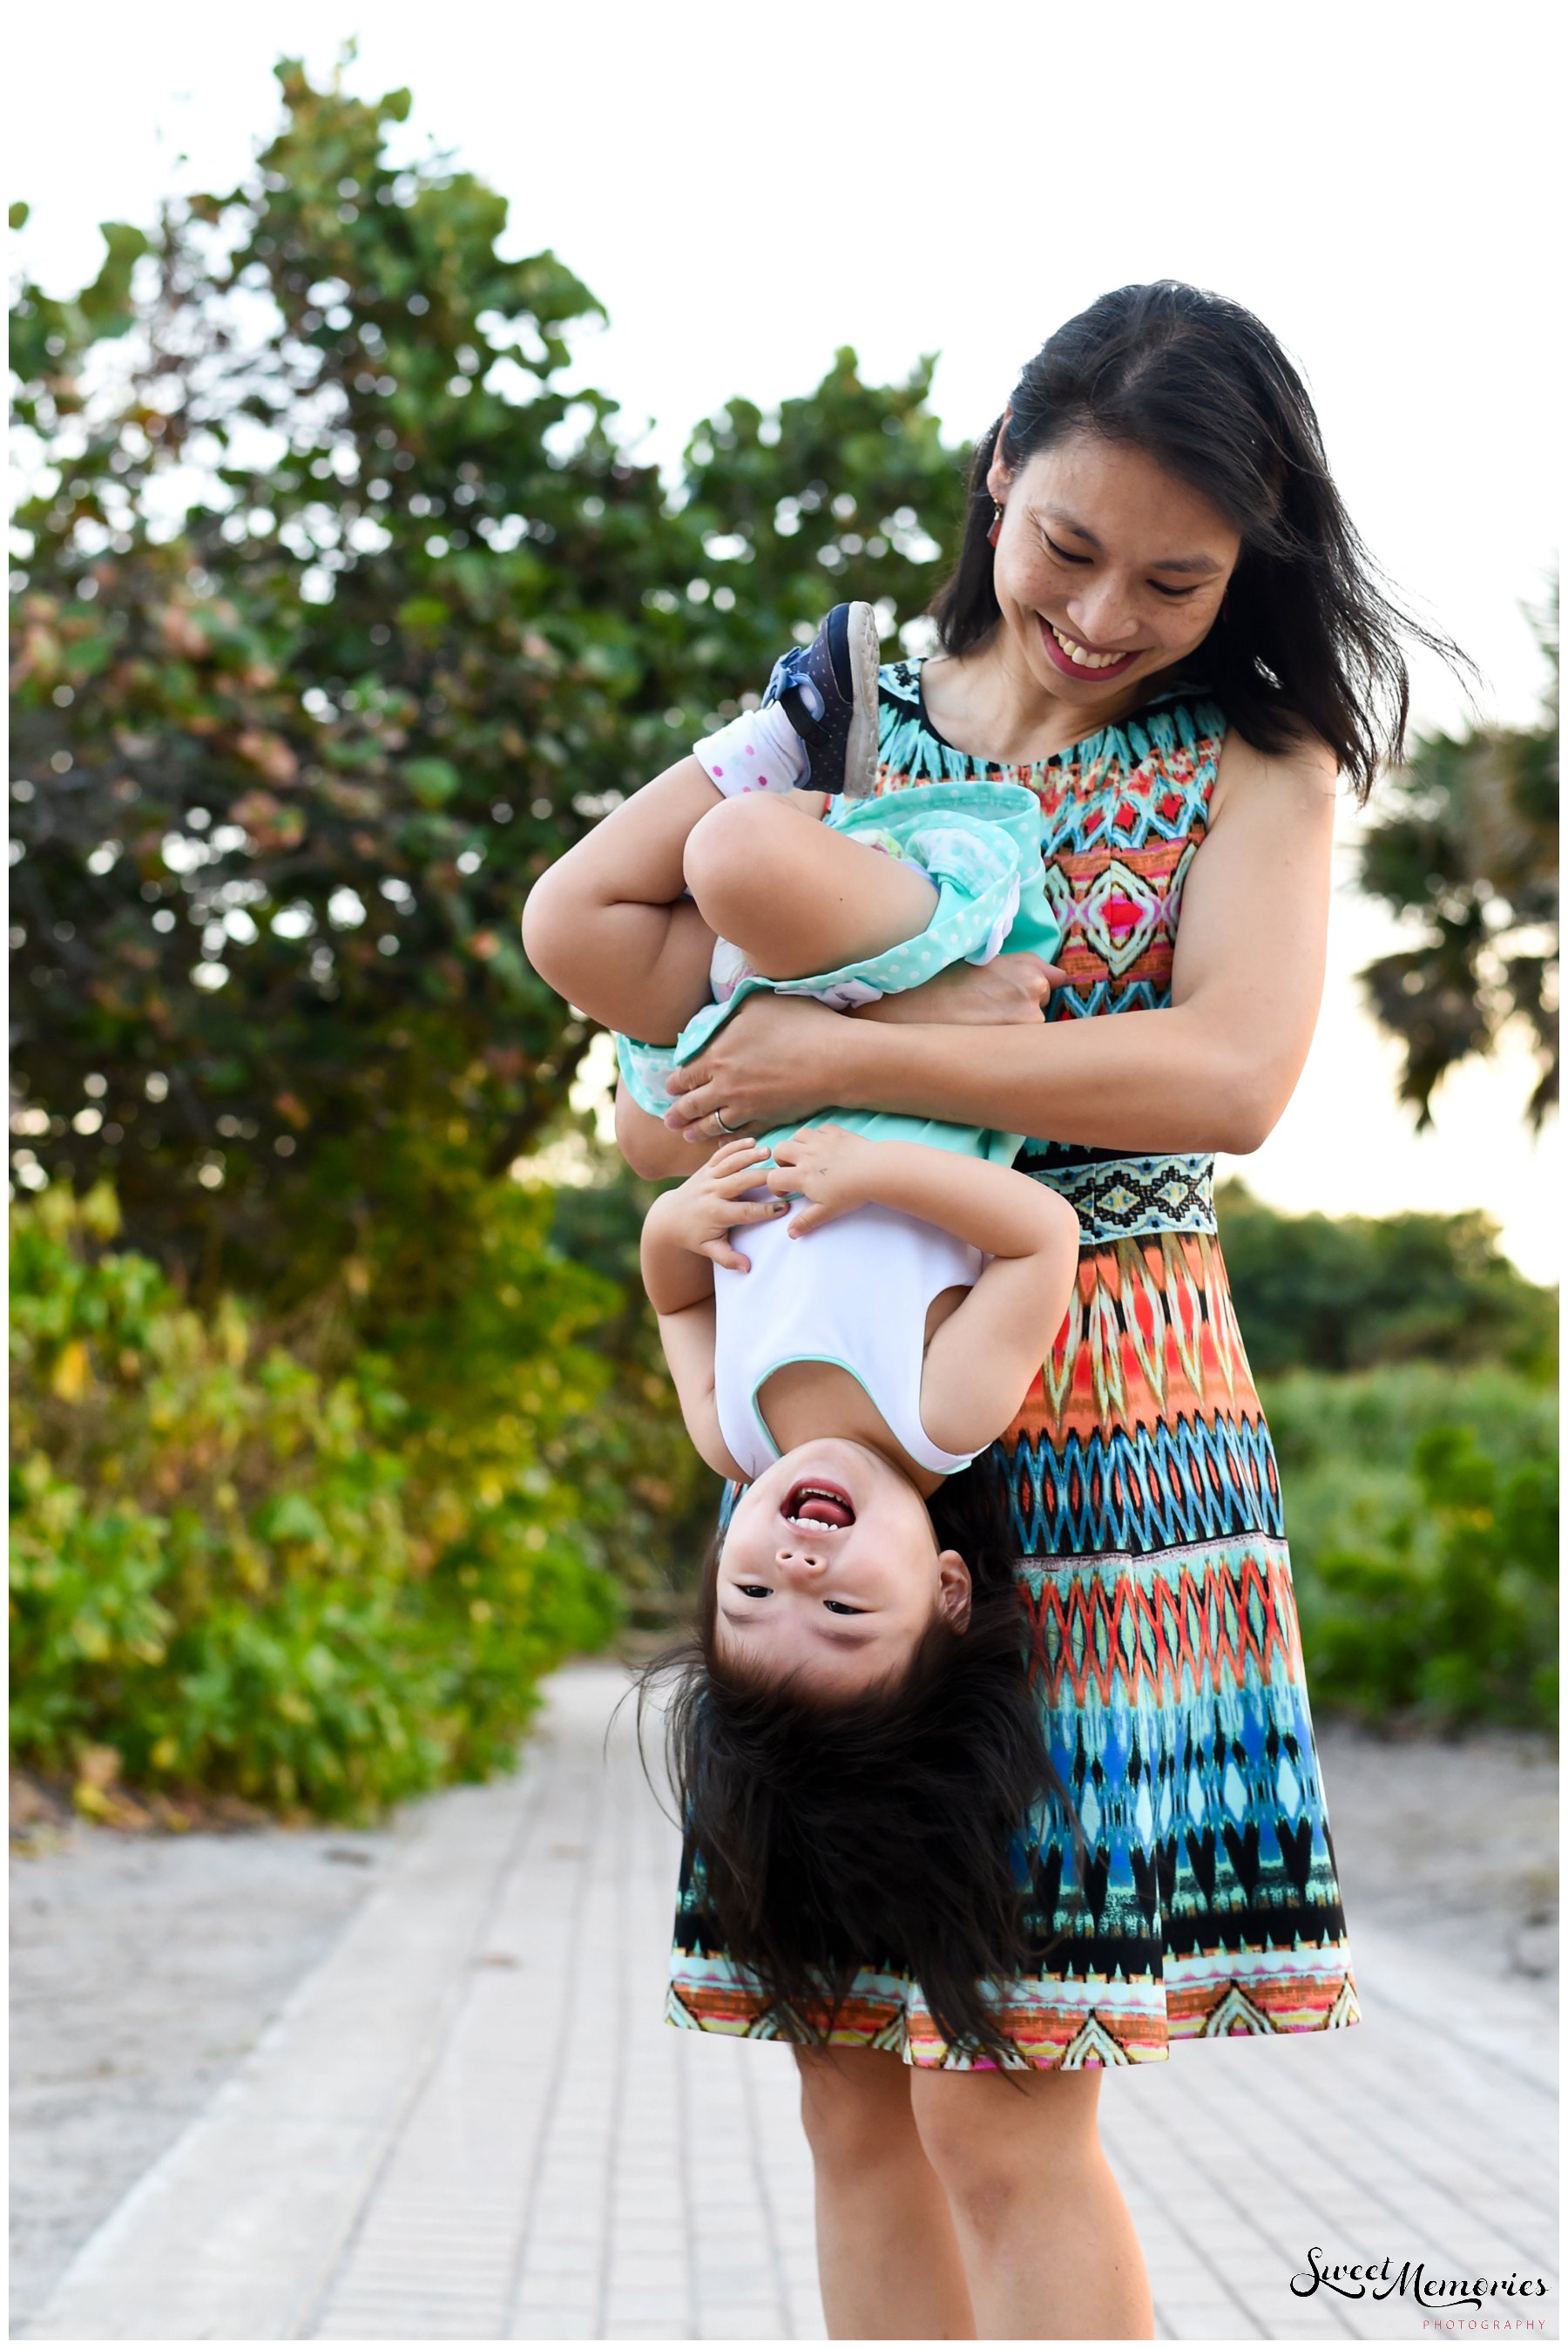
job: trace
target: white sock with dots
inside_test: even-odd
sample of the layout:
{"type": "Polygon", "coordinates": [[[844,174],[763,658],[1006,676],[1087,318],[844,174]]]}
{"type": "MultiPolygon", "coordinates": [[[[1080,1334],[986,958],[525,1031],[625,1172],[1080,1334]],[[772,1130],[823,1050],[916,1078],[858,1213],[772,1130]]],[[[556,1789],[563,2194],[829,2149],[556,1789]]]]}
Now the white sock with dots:
{"type": "Polygon", "coordinates": [[[741,716],[694,745],[694,753],[707,774],[726,797],[753,792],[787,792],[805,781],[809,771],[805,747],[778,703],[741,716]]]}

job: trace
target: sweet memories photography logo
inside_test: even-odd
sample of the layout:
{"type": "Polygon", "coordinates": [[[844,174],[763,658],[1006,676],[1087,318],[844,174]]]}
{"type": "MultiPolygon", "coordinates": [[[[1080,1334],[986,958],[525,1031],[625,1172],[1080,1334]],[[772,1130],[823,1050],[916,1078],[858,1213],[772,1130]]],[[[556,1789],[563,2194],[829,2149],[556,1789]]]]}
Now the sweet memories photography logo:
{"type": "Polygon", "coordinates": [[[1348,2300],[1407,2300],[1428,2314],[1423,2330],[1500,2333],[1544,2332],[1542,2303],[1550,2289],[1544,2277],[1513,2271],[1509,2275],[1493,2277],[1469,2272],[1449,2274],[1432,2270],[1426,2261],[1406,2258],[1397,2263],[1392,2253],[1377,2260],[1332,2261],[1320,2246],[1309,2247],[1306,2266],[1290,2278],[1290,2290],[1297,2298],[1309,2299],[1323,2292],[1348,2300]]]}

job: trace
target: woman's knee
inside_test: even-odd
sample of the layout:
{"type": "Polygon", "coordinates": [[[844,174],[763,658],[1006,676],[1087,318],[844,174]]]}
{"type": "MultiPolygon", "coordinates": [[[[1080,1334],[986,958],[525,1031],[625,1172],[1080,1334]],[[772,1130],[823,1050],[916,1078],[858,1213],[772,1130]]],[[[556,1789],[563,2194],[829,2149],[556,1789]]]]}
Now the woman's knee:
{"type": "Polygon", "coordinates": [[[896,2057],[880,2051],[797,2047],[795,2054],[801,2082],[801,2116],[805,2133],[818,2168],[829,2169],[841,2166],[860,2170],[918,2146],[911,2107],[907,2069],[896,2057]]]}
{"type": "Polygon", "coordinates": [[[1103,2158],[1098,2135],[1098,2075],[1086,2073],[992,2073],[921,2072],[912,2085],[912,2113],[923,2152],[941,2180],[954,2207],[978,2224],[1002,2223],[1015,2200],[1036,2193],[1053,2178],[1063,2185],[1103,2158]]]}

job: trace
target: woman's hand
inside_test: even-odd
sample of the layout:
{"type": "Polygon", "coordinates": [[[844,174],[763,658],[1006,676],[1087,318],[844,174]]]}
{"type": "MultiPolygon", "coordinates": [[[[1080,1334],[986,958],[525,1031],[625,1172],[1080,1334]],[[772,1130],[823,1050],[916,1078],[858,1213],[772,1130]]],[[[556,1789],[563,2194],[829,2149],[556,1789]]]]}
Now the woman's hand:
{"type": "Polygon", "coordinates": [[[747,1200],[743,1195],[762,1183],[758,1170],[769,1154],[749,1140],[740,1140],[719,1149],[676,1190],[663,1195],[650,1213],[650,1221],[656,1219],[660,1247],[678,1247],[732,1270],[747,1273],[750,1262],[729,1243],[728,1233],[737,1225],[769,1220],[779,1214],[787,1204],[779,1198],[747,1200]]]}
{"type": "MultiPolygon", "coordinates": [[[[765,1130],[802,1119],[842,1096],[835,1074],[843,1017],[806,998],[779,997],[758,992],[740,1007],[705,1051],[667,1079],[672,1104],[664,1123],[690,1143],[724,1135],[716,1112],[729,1128],[744,1125],[765,1130]]],[[[954,965],[921,986],[862,1008],[848,1017],[883,1023],[994,1027],[1040,1023],[1051,988],[1065,982],[1068,973],[1029,953],[997,956],[985,966],[954,965]]]]}
{"type": "Polygon", "coordinates": [[[742,1125],[763,1131],[804,1120],[834,1099],[835,1048],[844,1038],[841,1016],[810,999],[780,997],[758,991],[739,1007],[704,1051],[667,1078],[672,1104],[664,1123],[693,1143],[724,1135],[716,1112],[730,1130],[742,1125]]]}
{"type": "Polygon", "coordinates": [[[1037,1022],[1045,1017],[1045,1004],[1053,987],[1067,983],[1068,972],[1029,952],[999,955],[983,966],[954,964],[917,987],[859,1008],[849,1016],[862,1019],[908,1024],[995,1026],[1037,1022]]]}
{"type": "Polygon", "coordinates": [[[809,1204],[792,1214],[788,1228],[790,1238],[802,1236],[866,1203],[871,1195],[871,1170],[878,1155],[878,1144],[835,1124],[805,1127],[775,1147],[776,1170],[765,1179],[775,1194],[801,1195],[809,1204]]]}

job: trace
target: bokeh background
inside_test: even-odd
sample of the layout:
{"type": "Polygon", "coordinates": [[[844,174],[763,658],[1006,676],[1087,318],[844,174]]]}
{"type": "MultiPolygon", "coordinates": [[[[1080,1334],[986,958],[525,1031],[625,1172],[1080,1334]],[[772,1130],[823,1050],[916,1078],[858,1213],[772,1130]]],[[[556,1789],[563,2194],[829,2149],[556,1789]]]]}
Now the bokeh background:
{"type": "Polygon", "coordinates": [[[846,595],[876,603],[889,645],[915,648],[958,522],[964,455],[1045,333],[1109,285],[1181,274],[1252,304],[1305,365],[1351,512],[1399,590],[1475,659],[1479,686],[1418,663],[1413,760],[1343,826],[1329,989],[1308,1074],[1265,1148],[1226,1172],[1222,1232],[1280,1450],[1315,1703],[1391,1723],[1555,1719],[1556,667],[1546,405],[1559,375],[1533,233],[1545,214],[1545,89],[1523,13],[1504,9],[1472,51],[1422,38],[1408,12],[1319,8],[1311,29],[1223,5],[1047,28],[1034,9],[744,12],[351,11],[330,2],[245,22],[175,9],[158,29],[97,5],[13,36],[27,107],[15,122],[12,935],[16,1747],[26,1766],[119,1825],[191,1820],[216,1801],[345,1817],[509,1760],[543,1669],[678,1609],[716,1496],[683,1438],[634,1276],[643,1187],[608,1147],[606,1044],[548,994],[521,954],[518,911],[543,865],[764,678],[778,649],[846,595]]]}

